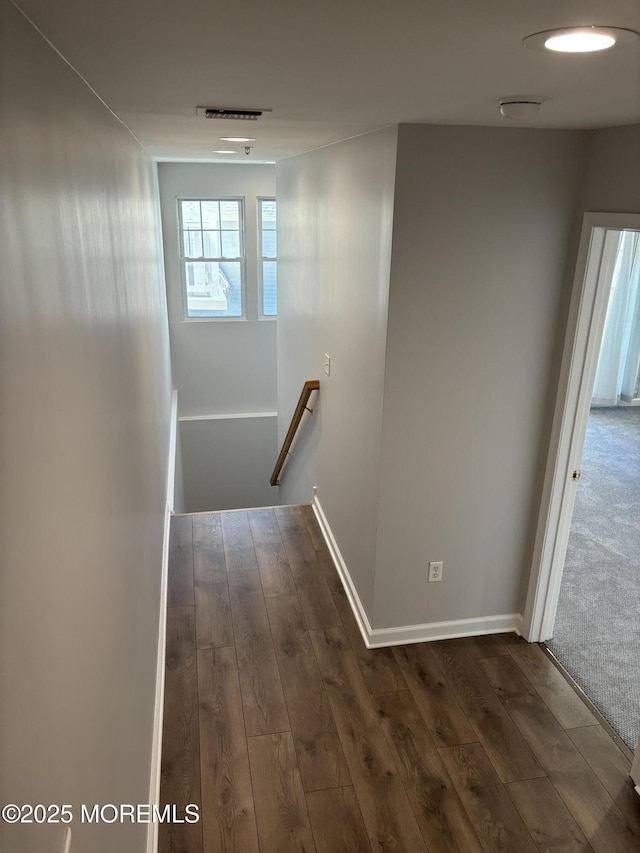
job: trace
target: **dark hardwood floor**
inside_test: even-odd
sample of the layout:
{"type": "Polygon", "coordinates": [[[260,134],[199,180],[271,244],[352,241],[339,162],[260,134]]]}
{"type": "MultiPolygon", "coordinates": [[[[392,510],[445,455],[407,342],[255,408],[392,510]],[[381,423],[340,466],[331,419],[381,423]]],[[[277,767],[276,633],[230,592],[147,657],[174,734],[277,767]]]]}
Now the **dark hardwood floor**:
{"type": "Polygon", "coordinates": [[[310,506],[279,508],[177,516],[171,526],[161,804],[177,805],[179,816],[189,802],[201,807],[199,824],[160,824],[160,853],[251,853],[395,851],[442,853],[537,853],[638,853],[640,849],[640,803],[628,776],[629,760],[540,648],[510,634],[367,650],[310,506]]]}

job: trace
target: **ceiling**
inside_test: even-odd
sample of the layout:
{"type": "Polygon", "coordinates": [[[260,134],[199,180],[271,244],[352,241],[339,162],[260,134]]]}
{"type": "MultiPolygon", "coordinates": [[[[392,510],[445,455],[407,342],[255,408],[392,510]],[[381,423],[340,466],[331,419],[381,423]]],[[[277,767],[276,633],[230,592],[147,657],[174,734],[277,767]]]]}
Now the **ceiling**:
{"type": "Polygon", "coordinates": [[[157,159],[238,162],[274,161],[397,122],[419,123],[530,126],[549,128],[594,128],[640,122],[640,40],[596,55],[561,55],[532,50],[521,43],[524,37],[541,30],[570,25],[599,24],[640,30],[639,0],[309,0],[49,0],[14,0],[22,10],[157,159]],[[544,101],[537,118],[523,122],[501,118],[497,101],[512,96],[538,97],[544,101]],[[273,109],[256,122],[208,120],[195,116],[197,106],[273,109]],[[214,149],[229,147],[218,139],[226,134],[257,137],[249,157],[238,144],[238,155],[215,155],[214,149]]]}

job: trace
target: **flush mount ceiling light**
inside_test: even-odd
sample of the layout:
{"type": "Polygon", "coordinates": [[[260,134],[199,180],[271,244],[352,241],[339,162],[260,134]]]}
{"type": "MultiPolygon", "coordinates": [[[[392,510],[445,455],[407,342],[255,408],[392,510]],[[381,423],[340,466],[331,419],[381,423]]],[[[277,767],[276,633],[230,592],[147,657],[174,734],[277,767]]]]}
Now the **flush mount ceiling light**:
{"type": "Polygon", "coordinates": [[[237,143],[246,143],[256,141],[256,139],[249,137],[242,137],[239,136],[235,137],[220,137],[220,140],[223,141],[237,143]]]}
{"type": "Polygon", "coordinates": [[[530,35],[524,39],[524,44],[533,49],[565,53],[585,53],[603,51],[619,45],[628,44],[637,40],[639,36],[637,32],[629,29],[616,27],[590,25],[579,27],[569,27],[543,31],[530,35]]]}
{"type": "Polygon", "coordinates": [[[227,155],[234,155],[239,152],[231,150],[230,150],[214,150],[213,153],[227,155]]]}
{"type": "Polygon", "coordinates": [[[598,32],[584,32],[579,31],[562,34],[553,35],[545,40],[545,47],[550,50],[559,52],[572,53],[594,52],[607,49],[615,45],[616,40],[611,34],[598,32]]]}
{"type": "Polygon", "coordinates": [[[535,117],[539,111],[542,101],[531,99],[504,99],[499,102],[500,113],[506,118],[513,119],[526,119],[535,117]]]}

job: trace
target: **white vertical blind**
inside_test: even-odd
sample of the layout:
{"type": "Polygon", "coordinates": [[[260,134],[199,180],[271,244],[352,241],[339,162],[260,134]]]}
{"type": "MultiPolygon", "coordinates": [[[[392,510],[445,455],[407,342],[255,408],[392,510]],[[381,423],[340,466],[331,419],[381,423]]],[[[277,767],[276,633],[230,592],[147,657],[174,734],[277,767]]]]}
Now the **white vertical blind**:
{"type": "Polygon", "coordinates": [[[639,232],[623,231],[620,235],[607,312],[592,399],[592,406],[617,406],[621,399],[628,402],[637,397],[640,360],[640,270],[639,232]]]}

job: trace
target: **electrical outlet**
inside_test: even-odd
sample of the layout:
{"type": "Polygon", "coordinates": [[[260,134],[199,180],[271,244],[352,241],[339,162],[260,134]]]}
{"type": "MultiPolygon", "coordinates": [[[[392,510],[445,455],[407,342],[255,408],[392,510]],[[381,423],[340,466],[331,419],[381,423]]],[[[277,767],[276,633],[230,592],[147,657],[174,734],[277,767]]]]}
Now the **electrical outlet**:
{"type": "Polygon", "coordinates": [[[428,572],[428,582],[438,582],[442,581],[443,573],[443,561],[435,561],[429,563],[428,572]]]}

